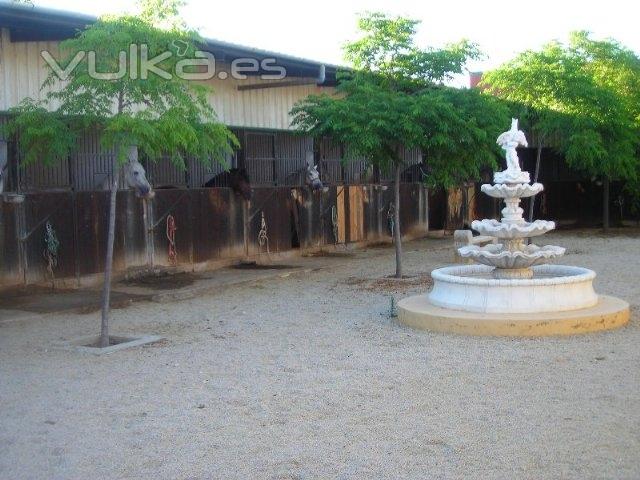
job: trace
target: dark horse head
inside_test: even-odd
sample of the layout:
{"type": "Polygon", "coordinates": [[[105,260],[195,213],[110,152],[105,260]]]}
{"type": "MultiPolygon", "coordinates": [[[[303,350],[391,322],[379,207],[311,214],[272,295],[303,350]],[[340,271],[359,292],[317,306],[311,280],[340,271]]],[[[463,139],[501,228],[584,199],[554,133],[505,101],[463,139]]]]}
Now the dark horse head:
{"type": "Polygon", "coordinates": [[[215,176],[206,182],[203,186],[207,188],[216,187],[229,187],[238,195],[242,196],[247,201],[251,200],[252,194],[249,175],[244,168],[233,168],[215,176]]]}

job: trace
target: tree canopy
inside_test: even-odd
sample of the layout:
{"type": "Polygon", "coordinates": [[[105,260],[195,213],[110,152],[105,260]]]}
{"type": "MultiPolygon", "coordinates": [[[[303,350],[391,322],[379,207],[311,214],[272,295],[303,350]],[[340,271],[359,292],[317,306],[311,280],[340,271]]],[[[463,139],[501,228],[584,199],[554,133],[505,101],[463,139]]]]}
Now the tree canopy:
{"type": "MultiPolygon", "coordinates": [[[[180,71],[193,72],[195,68],[182,60],[196,58],[197,35],[180,27],[178,23],[169,21],[176,2],[168,2],[171,11],[161,14],[164,10],[156,8],[159,1],[149,1],[155,9],[153,14],[127,15],[101,17],[75,37],[60,43],[61,58],[57,60],[60,67],[75,66],[61,82],[60,72],[52,67],[42,87],[50,90],[43,102],[27,99],[11,111],[16,119],[8,125],[9,134],[21,131],[18,140],[27,161],[53,162],[67,155],[77,135],[91,124],[101,128],[103,146],[110,148],[126,145],[135,145],[151,159],[167,154],[178,167],[185,167],[184,159],[189,155],[208,163],[215,159],[224,163],[225,157],[238,143],[226,126],[219,122],[208,100],[209,89],[204,85],[181,78],[180,71]],[[151,22],[155,19],[163,20],[169,27],[160,29],[151,22]]],[[[120,162],[124,161],[126,152],[118,148],[120,162]]]]}
{"type": "Polygon", "coordinates": [[[26,161],[54,162],[67,156],[75,144],[76,137],[88,127],[96,126],[100,129],[103,147],[115,149],[114,174],[111,179],[110,206],[103,290],[102,320],[99,346],[109,346],[109,321],[111,272],[113,259],[119,168],[127,159],[133,145],[153,159],[168,155],[174,164],[184,169],[186,157],[194,157],[206,163],[217,161],[224,163],[226,155],[238,145],[237,139],[226,126],[219,122],[208,100],[208,88],[191,80],[198,79],[197,60],[208,61],[196,48],[197,34],[185,29],[177,15],[182,0],[143,0],[140,15],[103,16],[73,38],[60,43],[61,59],[56,63],[49,62],[49,73],[42,87],[50,90],[42,102],[27,98],[12,110],[13,118],[7,125],[8,134],[17,134],[19,147],[24,151],[26,161]]]}
{"type": "Polygon", "coordinates": [[[457,89],[445,86],[444,82],[463,72],[466,62],[480,55],[476,45],[466,40],[437,49],[416,47],[414,38],[419,21],[400,17],[391,18],[379,13],[369,13],[358,21],[361,38],[345,46],[345,56],[354,68],[340,73],[336,95],[327,94],[310,96],[293,109],[293,124],[303,131],[316,136],[329,136],[335,141],[347,145],[350,157],[364,157],[384,170],[403,163],[402,148],[421,150],[426,159],[431,184],[451,185],[477,175],[481,166],[494,166],[496,150],[494,139],[508,121],[508,111],[494,99],[474,91],[457,89]]]}
{"type": "Polygon", "coordinates": [[[638,161],[638,149],[640,142],[640,60],[636,54],[613,40],[592,40],[587,32],[573,32],[567,44],[556,41],[548,44],[538,51],[525,51],[512,60],[484,76],[483,83],[493,94],[528,107],[531,124],[539,134],[555,137],[552,146],[564,154],[569,165],[591,174],[609,178],[635,178],[638,161]]]}
{"type": "Polygon", "coordinates": [[[369,13],[358,20],[361,38],[345,46],[345,56],[354,68],[340,72],[335,94],[311,95],[292,109],[293,123],[299,130],[314,136],[327,136],[346,147],[347,159],[363,157],[382,170],[395,170],[395,212],[396,276],[402,275],[399,227],[399,185],[401,172],[405,163],[403,152],[409,149],[419,149],[425,158],[428,172],[427,181],[432,184],[452,185],[478,175],[481,165],[495,165],[497,149],[494,139],[508,121],[507,110],[495,99],[475,91],[461,90],[445,86],[445,82],[463,71],[467,60],[479,57],[477,46],[465,40],[440,49],[419,47],[414,43],[418,21],[400,17],[388,17],[379,13],[369,13]]]}

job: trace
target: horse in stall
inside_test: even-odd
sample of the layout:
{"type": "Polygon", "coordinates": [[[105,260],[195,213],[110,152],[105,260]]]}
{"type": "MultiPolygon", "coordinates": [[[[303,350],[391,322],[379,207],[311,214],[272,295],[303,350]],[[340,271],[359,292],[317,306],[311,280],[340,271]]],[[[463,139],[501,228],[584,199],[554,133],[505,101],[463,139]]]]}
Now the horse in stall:
{"type": "Polygon", "coordinates": [[[306,157],[306,166],[305,183],[312,191],[316,191],[323,190],[324,186],[321,180],[317,167],[314,163],[313,152],[307,152],[306,157]]]}
{"type": "Polygon", "coordinates": [[[249,175],[245,168],[232,168],[227,171],[222,172],[208,180],[203,186],[204,188],[223,187],[230,187],[236,195],[242,196],[245,200],[250,201],[252,197],[252,193],[249,175]]]}
{"type": "Polygon", "coordinates": [[[138,159],[138,153],[137,148],[133,147],[129,150],[128,160],[123,167],[123,173],[124,179],[129,188],[133,188],[137,197],[150,199],[155,195],[149,182],[146,177],[146,173],[144,168],[138,159]]]}

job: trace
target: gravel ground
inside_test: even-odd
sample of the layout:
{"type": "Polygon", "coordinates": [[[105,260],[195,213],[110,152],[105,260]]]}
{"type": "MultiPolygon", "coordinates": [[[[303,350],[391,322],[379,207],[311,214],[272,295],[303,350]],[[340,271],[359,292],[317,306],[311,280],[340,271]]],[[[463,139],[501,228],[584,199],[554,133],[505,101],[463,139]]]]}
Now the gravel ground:
{"type": "Polygon", "coordinates": [[[327,258],[330,269],[225,289],[217,294],[170,304],[141,303],[113,313],[113,333],[154,333],[167,338],[159,344],[98,357],[51,349],[54,342],[97,332],[100,315],[56,315],[0,325],[0,479],[90,479],[97,478],[210,479],[396,479],[400,478],[529,479],[640,479],[640,331],[637,312],[640,301],[640,237],[628,235],[601,236],[589,231],[547,235],[547,242],[569,247],[565,262],[597,269],[597,291],[622,297],[633,305],[632,323],[622,330],[576,337],[535,339],[477,338],[412,331],[395,323],[388,315],[391,294],[399,298],[428,289],[427,272],[451,260],[451,239],[407,243],[405,258],[409,273],[419,275],[402,285],[382,278],[392,271],[393,256],[388,248],[360,251],[350,258],[327,258]]]}

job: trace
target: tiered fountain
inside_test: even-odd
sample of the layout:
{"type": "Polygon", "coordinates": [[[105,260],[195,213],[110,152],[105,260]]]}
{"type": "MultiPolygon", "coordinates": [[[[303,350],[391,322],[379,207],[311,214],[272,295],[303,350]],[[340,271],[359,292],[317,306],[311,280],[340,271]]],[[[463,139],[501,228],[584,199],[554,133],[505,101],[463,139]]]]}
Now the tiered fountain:
{"type": "Polygon", "coordinates": [[[460,255],[474,260],[482,265],[458,265],[436,269],[432,273],[434,287],[428,296],[420,295],[402,300],[398,306],[400,322],[419,328],[482,335],[541,335],[568,334],[613,328],[628,322],[630,306],[617,298],[595,294],[592,283],[597,274],[591,270],[581,267],[544,264],[565,254],[565,248],[551,245],[541,247],[525,242],[528,238],[540,236],[555,228],[555,222],[545,220],[525,221],[520,203],[521,198],[535,196],[544,189],[541,183],[530,184],[529,173],[521,170],[516,148],[527,145],[525,136],[514,119],[510,130],[500,135],[497,142],[506,151],[507,169],[494,174],[494,185],[484,184],[480,190],[491,197],[504,199],[501,221],[488,219],[472,221],[472,228],[481,234],[496,237],[500,243],[481,246],[470,245],[459,248],[460,255]]]}

